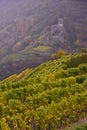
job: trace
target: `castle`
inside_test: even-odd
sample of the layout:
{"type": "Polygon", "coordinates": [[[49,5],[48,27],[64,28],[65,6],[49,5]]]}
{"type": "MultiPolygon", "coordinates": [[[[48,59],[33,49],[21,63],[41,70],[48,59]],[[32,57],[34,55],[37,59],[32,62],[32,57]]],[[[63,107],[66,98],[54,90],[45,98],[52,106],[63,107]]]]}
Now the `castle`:
{"type": "Polygon", "coordinates": [[[56,41],[64,42],[64,27],[63,20],[64,19],[60,18],[58,19],[58,23],[51,26],[50,37],[52,40],[58,40],[56,41]]]}

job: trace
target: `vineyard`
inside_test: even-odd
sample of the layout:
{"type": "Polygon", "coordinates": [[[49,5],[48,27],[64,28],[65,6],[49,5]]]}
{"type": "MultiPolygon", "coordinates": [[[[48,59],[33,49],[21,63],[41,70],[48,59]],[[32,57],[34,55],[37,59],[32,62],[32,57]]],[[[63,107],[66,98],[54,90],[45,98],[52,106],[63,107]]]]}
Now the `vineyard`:
{"type": "MultiPolygon", "coordinates": [[[[75,122],[87,116],[87,54],[85,53],[81,53],[79,54],[73,54],[67,55],[61,58],[61,59],[49,61],[41,65],[33,70],[29,69],[25,70],[21,74],[17,75],[15,74],[6,79],[2,81],[0,81],[0,130],[59,130],[66,127],[75,122]]],[[[82,130],[84,129],[79,129],[82,130]]]]}

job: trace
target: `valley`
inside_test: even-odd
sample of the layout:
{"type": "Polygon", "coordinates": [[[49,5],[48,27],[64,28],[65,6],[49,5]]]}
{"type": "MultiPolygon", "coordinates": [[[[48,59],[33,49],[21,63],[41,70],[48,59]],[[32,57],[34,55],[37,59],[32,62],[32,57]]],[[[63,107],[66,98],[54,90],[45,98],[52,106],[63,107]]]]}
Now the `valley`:
{"type": "Polygon", "coordinates": [[[0,8],[0,38],[0,74],[1,74],[0,78],[1,80],[13,74],[18,72],[19,73],[23,70],[27,68],[32,68],[37,66],[45,61],[49,60],[52,54],[56,52],[60,48],[65,50],[69,53],[77,51],[77,52],[82,48],[86,48],[87,46],[87,41],[86,37],[87,33],[87,20],[86,16],[87,12],[87,2],[84,0],[85,1],[67,0],[61,0],[63,1],[57,0],[53,0],[55,1],[49,0],[43,0],[45,1],[37,0],[26,0],[26,2],[23,0],[19,1],[7,0],[3,0],[5,1],[1,1],[0,8]],[[64,33],[63,35],[64,39],[62,43],[59,39],[55,40],[51,38],[49,38],[49,33],[51,30],[52,25],[57,25],[58,21],[61,17],[63,19],[64,33]],[[40,52],[44,49],[42,48],[45,48],[43,52],[40,52]],[[22,69],[16,69],[20,67],[22,69]],[[10,62],[10,68],[9,66],[8,68],[9,64],[10,62]],[[11,70],[9,69],[12,68],[11,70]]]}

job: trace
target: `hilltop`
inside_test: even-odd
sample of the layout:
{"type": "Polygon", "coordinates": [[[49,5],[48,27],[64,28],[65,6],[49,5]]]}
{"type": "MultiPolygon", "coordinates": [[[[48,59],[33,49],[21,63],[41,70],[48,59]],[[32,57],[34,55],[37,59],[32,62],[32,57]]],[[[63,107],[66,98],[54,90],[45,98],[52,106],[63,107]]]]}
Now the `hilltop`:
{"type": "Polygon", "coordinates": [[[76,51],[80,50],[80,48],[85,47],[87,47],[87,20],[86,16],[87,12],[87,4],[86,0],[82,1],[76,0],[53,0],[43,0],[45,1],[39,0],[26,0],[26,3],[25,0],[8,0],[1,0],[0,7],[0,79],[3,79],[15,73],[19,73],[25,69],[29,67],[29,68],[33,68],[46,61],[50,59],[50,55],[56,51],[61,48],[64,49],[69,52],[76,51]],[[59,18],[63,18],[64,30],[64,42],[56,41],[51,39],[47,39],[51,30],[51,26],[57,24],[59,18]]]}
{"type": "MultiPolygon", "coordinates": [[[[83,118],[87,116],[87,53],[75,53],[73,54],[67,55],[57,60],[51,60],[42,64],[36,68],[32,70],[28,69],[19,74],[19,75],[15,74],[0,82],[0,129],[15,130],[15,129],[24,130],[28,130],[26,129],[33,130],[56,130],[61,128],[65,128],[74,122],[76,122],[83,118]]],[[[83,130],[87,127],[85,126],[84,126],[82,130],[83,130]]]]}

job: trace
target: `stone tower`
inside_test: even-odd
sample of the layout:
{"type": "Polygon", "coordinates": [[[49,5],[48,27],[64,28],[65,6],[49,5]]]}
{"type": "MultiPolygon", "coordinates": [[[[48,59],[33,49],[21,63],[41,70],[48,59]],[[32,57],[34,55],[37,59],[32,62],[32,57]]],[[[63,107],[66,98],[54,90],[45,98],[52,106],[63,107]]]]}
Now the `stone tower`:
{"type": "Polygon", "coordinates": [[[58,20],[58,28],[64,29],[63,28],[63,20],[64,19],[60,18],[58,20]]]}
{"type": "Polygon", "coordinates": [[[51,26],[51,38],[54,40],[61,41],[59,42],[64,42],[64,29],[63,20],[64,19],[60,18],[58,19],[58,23],[54,25],[51,26]]]}

